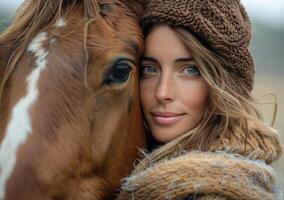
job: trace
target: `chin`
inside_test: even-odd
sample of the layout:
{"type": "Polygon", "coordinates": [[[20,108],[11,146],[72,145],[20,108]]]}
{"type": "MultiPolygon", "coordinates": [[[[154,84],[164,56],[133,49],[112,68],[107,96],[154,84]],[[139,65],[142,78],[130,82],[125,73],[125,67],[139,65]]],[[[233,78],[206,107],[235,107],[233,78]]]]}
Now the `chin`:
{"type": "MultiPolygon", "coordinates": [[[[172,129],[171,128],[167,128],[161,129],[160,128],[153,131],[152,134],[156,141],[163,143],[165,143],[169,142],[193,129],[195,129],[191,127],[187,130],[188,129],[176,129],[176,127],[172,129]]],[[[151,130],[153,130],[152,128],[151,130]]]]}
{"type": "Polygon", "coordinates": [[[176,138],[179,135],[173,135],[172,133],[168,133],[164,131],[159,131],[159,133],[152,133],[154,138],[155,138],[155,140],[162,143],[166,143],[176,138]]]}

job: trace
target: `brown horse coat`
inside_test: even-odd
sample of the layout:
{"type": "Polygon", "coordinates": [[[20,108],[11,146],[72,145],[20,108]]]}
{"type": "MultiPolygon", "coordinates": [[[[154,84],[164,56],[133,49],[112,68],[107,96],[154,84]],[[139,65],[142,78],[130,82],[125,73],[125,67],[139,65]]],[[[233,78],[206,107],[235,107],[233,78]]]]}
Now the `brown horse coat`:
{"type": "Polygon", "coordinates": [[[0,37],[0,81],[1,85],[0,98],[0,199],[10,200],[57,199],[103,199],[111,197],[112,191],[118,186],[120,179],[132,169],[133,161],[137,156],[137,147],[144,146],[144,138],[142,130],[138,92],[138,72],[137,68],[139,56],[142,52],[143,42],[142,34],[138,26],[137,17],[141,8],[139,1],[113,0],[81,0],[27,0],[19,11],[13,23],[0,37]]]}

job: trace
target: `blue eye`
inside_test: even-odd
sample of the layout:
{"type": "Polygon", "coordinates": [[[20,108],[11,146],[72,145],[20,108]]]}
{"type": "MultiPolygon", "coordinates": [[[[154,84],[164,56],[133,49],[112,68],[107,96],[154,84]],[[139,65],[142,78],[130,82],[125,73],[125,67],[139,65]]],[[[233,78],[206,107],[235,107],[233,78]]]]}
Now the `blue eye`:
{"type": "Polygon", "coordinates": [[[199,76],[200,74],[200,72],[196,66],[187,66],[189,67],[185,67],[182,72],[187,75],[194,76],[199,76]]]}
{"type": "Polygon", "coordinates": [[[149,66],[145,65],[147,66],[142,66],[142,72],[141,70],[142,74],[149,74],[158,73],[159,72],[157,68],[155,66],[147,65],[149,66]]]}

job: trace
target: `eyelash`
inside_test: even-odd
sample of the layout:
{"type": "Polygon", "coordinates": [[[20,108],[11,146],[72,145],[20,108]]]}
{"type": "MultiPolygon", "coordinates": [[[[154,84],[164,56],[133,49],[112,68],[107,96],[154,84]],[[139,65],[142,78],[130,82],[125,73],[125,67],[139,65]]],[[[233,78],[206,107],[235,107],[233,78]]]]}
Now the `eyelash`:
{"type": "Polygon", "coordinates": [[[182,73],[186,74],[184,75],[195,76],[200,76],[201,75],[199,70],[197,66],[193,65],[187,65],[187,66],[183,68],[182,73]],[[187,68],[188,69],[194,69],[195,71],[195,73],[186,73],[187,68]]]}
{"type": "Polygon", "coordinates": [[[145,74],[143,75],[147,74],[158,73],[159,72],[158,68],[152,65],[145,65],[143,66],[142,66],[141,70],[141,74],[145,74]],[[147,69],[151,69],[150,68],[155,70],[155,73],[154,71],[148,72],[144,71],[147,69]]]}
{"type": "MultiPolygon", "coordinates": [[[[193,65],[186,65],[181,72],[185,75],[188,76],[200,76],[201,74],[197,66],[193,65]],[[193,69],[196,71],[193,73],[187,73],[186,70],[188,69],[193,69]]],[[[159,69],[156,66],[152,65],[146,65],[142,66],[141,70],[141,74],[144,75],[149,75],[159,73],[159,69]],[[145,70],[149,70],[150,69],[153,71],[147,71],[145,70]]]]}

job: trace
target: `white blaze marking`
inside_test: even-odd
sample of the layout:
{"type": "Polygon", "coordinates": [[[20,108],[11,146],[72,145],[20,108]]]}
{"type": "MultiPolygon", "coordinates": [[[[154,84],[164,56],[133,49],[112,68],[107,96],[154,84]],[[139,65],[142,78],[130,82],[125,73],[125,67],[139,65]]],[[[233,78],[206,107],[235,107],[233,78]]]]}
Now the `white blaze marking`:
{"type": "Polygon", "coordinates": [[[66,25],[66,24],[63,18],[61,18],[57,20],[55,24],[55,27],[60,27],[58,28],[63,27],[66,25]]]}
{"type": "Polygon", "coordinates": [[[22,97],[16,104],[12,110],[12,115],[7,127],[4,138],[0,147],[0,199],[4,199],[5,195],[5,187],[8,179],[12,173],[16,163],[16,159],[17,152],[21,144],[25,143],[28,137],[28,135],[32,133],[31,120],[29,115],[29,111],[33,104],[36,100],[38,96],[38,87],[37,87],[40,75],[40,74],[46,67],[46,60],[48,53],[43,47],[43,42],[47,40],[47,33],[44,32],[37,35],[29,45],[28,50],[29,51],[35,54],[36,60],[36,67],[26,79],[27,85],[27,92],[26,96],[22,97]]]}

